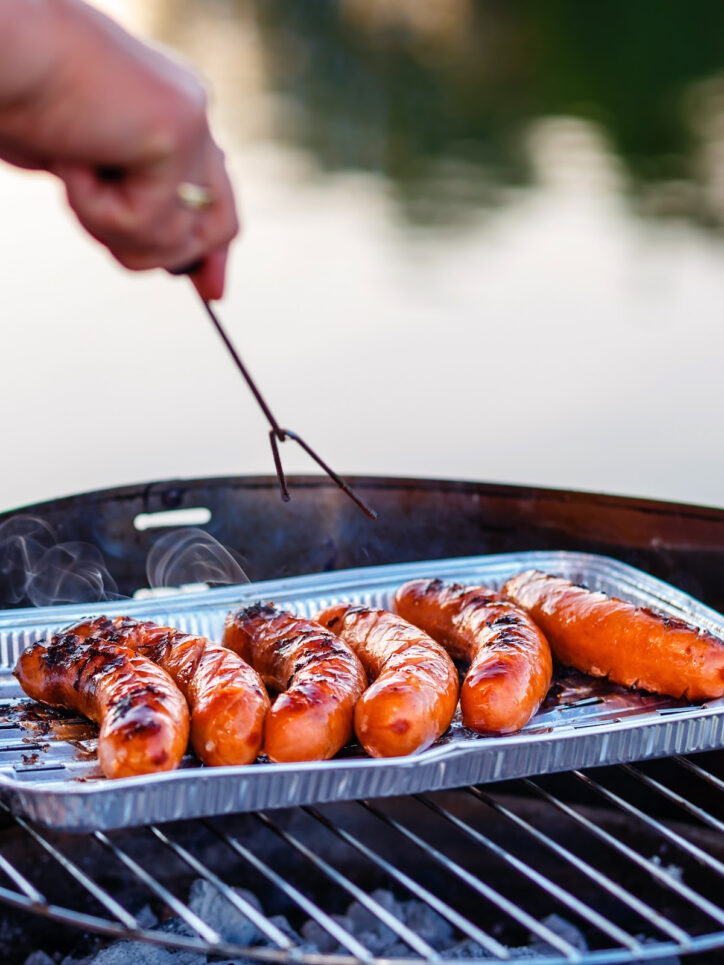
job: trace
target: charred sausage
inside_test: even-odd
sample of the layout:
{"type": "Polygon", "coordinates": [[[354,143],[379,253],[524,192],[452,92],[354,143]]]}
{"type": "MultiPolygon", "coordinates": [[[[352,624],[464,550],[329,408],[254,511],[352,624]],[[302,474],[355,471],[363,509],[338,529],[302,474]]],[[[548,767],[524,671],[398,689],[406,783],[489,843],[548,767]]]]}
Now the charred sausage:
{"type": "Polygon", "coordinates": [[[425,633],[398,616],[383,610],[342,604],[325,609],[316,619],[336,633],[354,650],[372,683],[356,704],[354,719],[355,733],[369,755],[376,757],[386,757],[407,755],[425,749],[448,729],[456,708],[459,688],[457,671],[445,650],[425,633]]]}
{"type": "Polygon", "coordinates": [[[471,588],[438,580],[417,580],[406,584],[398,590],[395,599],[397,612],[439,642],[454,659],[470,664],[462,685],[460,698],[464,725],[476,731],[507,733],[522,728],[539,707],[550,686],[552,674],[552,658],[546,639],[527,614],[497,593],[482,587],[471,588]]]}
{"type": "Polygon", "coordinates": [[[259,673],[267,686],[279,692],[267,717],[265,733],[265,752],[270,759],[277,762],[321,760],[331,758],[351,737],[354,705],[364,690],[366,679],[361,664],[351,649],[336,636],[316,623],[296,617],[270,604],[261,603],[234,611],[227,617],[223,643],[250,663],[259,673]]]}
{"type": "Polygon", "coordinates": [[[648,609],[572,584],[566,580],[533,570],[516,575],[505,584],[504,591],[515,602],[527,610],[546,635],[558,661],[595,676],[605,676],[617,683],[691,700],[714,698],[724,695],[724,642],[706,631],[697,629],[680,620],[662,616],[648,609]]]}
{"type": "Polygon", "coordinates": [[[65,633],[55,638],[49,646],[40,641],[21,653],[14,672],[26,694],[34,699],[47,704],[77,711],[99,724],[98,758],[105,777],[117,778],[173,769],[179,765],[188,743],[189,717],[186,701],[174,682],[163,669],[130,648],[83,637],[72,633],[65,633]]]}
{"type": "Polygon", "coordinates": [[[158,664],[171,676],[187,700],[191,711],[190,726],[191,744],[197,756],[204,764],[213,766],[249,764],[255,760],[262,746],[264,722],[271,703],[258,675],[250,665],[230,650],[205,638],[148,622],[140,622],[127,617],[119,617],[112,620],[102,618],[73,628],[73,632],[89,635],[130,648],[158,664]]]}

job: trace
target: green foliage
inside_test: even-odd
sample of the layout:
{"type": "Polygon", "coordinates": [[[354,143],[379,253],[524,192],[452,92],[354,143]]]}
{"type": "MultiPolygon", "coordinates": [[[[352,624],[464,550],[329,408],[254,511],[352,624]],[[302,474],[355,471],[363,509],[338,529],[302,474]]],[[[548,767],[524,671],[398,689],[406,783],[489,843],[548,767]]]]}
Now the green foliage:
{"type": "Polygon", "coordinates": [[[264,40],[272,83],[290,104],[279,132],[306,148],[324,169],[360,169],[383,174],[413,214],[418,200],[433,195],[445,203],[446,178],[439,175],[441,163],[455,165],[458,202],[494,203],[502,189],[531,181],[523,137],[534,121],[551,116],[577,116],[597,123],[629,173],[633,191],[662,180],[691,178],[696,140],[690,123],[695,85],[724,69],[724,4],[711,0],[683,4],[674,0],[609,0],[604,4],[575,0],[495,0],[449,5],[450,23],[438,35],[419,29],[414,16],[394,13],[395,0],[388,0],[391,13],[375,18],[354,16],[354,5],[334,0],[263,0],[255,7],[264,40]]]}

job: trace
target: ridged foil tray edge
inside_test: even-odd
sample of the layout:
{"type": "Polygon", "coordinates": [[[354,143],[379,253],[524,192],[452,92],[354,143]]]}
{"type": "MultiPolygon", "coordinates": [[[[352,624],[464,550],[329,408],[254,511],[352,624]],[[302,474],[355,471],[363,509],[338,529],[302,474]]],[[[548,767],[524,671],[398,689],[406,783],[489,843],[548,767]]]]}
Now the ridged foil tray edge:
{"type": "MultiPolygon", "coordinates": [[[[589,767],[709,750],[724,746],[724,698],[691,707],[661,697],[653,710],[632,695],[630,708],[624,708],[621,719],[596,720],[573,708],[563,710],[556,723],[542,730],[537,717],[519,734],[494,737],[473,737],[460,734],[411,758],[373,759],[365,757],[299,764],[259,764],[238,768],[193,768],[115,781],[47,780],[47,773],[36,783],[26,767],[23,779],[0,772],[0,799],[15,813],[57,830],[88,832],[211,815],[350,799],[385,797],[589,767]]],[[[724,617],[669,585],[615,560],[589,554],[558,552],[532,552],[402,564],[320,574],[160,598],[81,607],[73,606],[0,612],[1,672],[8,673],[21,649],[40,636],[88,613],[123,613],[169,622],[200,633],[217,624],[232,604],[268,598],[307,614],[340,598],[383,603],[400,583],[419,576],[436,576],[499,586],[508,575],[533,567],[558,574],[685,619],[724,637],[724,617]]]]}

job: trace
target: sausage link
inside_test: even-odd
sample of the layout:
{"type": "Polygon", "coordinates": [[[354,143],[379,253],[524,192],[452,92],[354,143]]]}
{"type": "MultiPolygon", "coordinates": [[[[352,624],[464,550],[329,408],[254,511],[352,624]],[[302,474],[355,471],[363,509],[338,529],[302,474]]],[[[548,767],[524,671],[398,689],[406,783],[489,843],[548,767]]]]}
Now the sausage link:
{"type": "Polygon", "coordinates": [[[375,757],[403,756],[425,749],[448,729],[456,708],[459,688],[457,671],[445,650],[425,633],[398,616],[383,610],[342,604],[324,610],[316,619],[337,634],[355,651],[372,684],[357,702],[354,717],[355,732],[367,753],[375,757]]]}
{"type": "Polygon", "coordinates": [[[662,616],[648,609],[573,584],[563,579],[532,570],[516,575],[505,584],[504,592],[519,605],[527,610],[546,635],[558,661],[595,676],[606,677],[619,684],[692,700],[716,698],[724,695],[724,642],[708,632],[691,626],[683,621],[662,616]]]}
{"type": "Polygon", "coordinates": [[[230,650],[203,637],[186,634],[180,630],[118,616],[113,620],[102,618],[73,628],[76,633],[85,633],[135,650],[162,667],[173,679],[187,700],[191,711],[190,726],[191,744],[200,761],[211,766],[251,764],[259,754],[263,741],[264,721],[270,706],[269,698],[259,677],[250,665],[230,650]]]}
{"type": "Polygon", "coordinates": [[[552,675],[552,658],[546,639],[527,614],[497,593],[483,587],[471,588],[438,580],[418,580],[407,583],[398,590],[395,599],[397,612],[439,642],[454,659],[470,665],[463,682],[460,698],[464,725],[478,732],[510,733],[523,727],[537,710],[549,689],[552,675]]]}
{"type": "Polygon", "coordinates": [[[77,711],[99,724],[98,758],[105,777],[117,778],[173,769],[179,765],[188,743],[189,715],[186,701],[174,682],[164,670],[132,649],[67,632],[55,637],[49,646],[39,641],[21,654],[14,672],[26,694],[34,699],[47,704],[77,711]]]}
{"type": "Polygon", "coordinates": [[[366,680],[361,664],[350,648],[332,633],[313,622],[298,618],[270,604],[256,604],[231,612],[227,618],[223,640],[224,644],[252,664],[268,687],[279,692],[267,717],[265,733],[265,751],[270,760],[279,762],[331,759],[351,737],[354,705],[364,690],[366,680]]]}

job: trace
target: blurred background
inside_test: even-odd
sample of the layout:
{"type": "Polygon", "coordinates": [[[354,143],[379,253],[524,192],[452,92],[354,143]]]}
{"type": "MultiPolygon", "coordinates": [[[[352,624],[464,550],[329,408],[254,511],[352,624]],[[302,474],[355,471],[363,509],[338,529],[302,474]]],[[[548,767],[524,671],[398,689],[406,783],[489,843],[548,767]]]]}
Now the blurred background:
{"type": "MultiPolygon", "coordinates": [[[[300,431],[338,471],[490,480],[658,497],[724,506],[724,451],[719,432],[724,406],[724,5],[713,0],[684,5],[667,0],[614,0],[598,6],[569,0],[314,0],[97,0],[100,6],[135,32],[174,48],[197,65],[212,91],[214,123],[241,197],[246,232],[233,252],[227,296],[218,310],[281,423],[300,431]]],[[[0,172],[2,299],[0,510],[83,490],[160,478],[273,471],[263,419],[225,354],[185,279],[125,273],[75,225],[52,178],[1,167],[0,172]]],[[[288,471],[314,471],[302,452],[282,449],[288,471]]]]}

